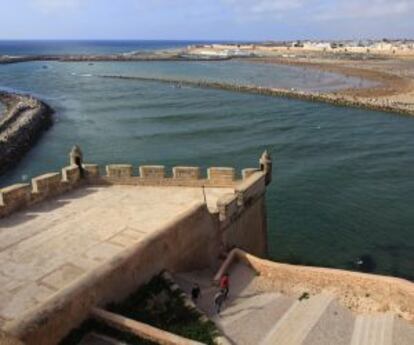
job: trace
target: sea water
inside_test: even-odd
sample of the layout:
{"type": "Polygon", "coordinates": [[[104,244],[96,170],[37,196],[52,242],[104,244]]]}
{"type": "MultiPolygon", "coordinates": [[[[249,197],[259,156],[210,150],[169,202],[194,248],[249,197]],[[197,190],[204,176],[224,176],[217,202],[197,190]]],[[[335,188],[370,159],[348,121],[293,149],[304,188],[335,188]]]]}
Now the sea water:
{"type": "MultiPolygon", "coordinates": [[[[323,90],[345,87],[367,82],[356,79],[289,66],[257,65],[241,61],[211,62],[193,62],[81,63],[31,62],[0,66],[0,88],[12,91],[27,92],[43,99],[56,110],[55,124],[13,170],[0,177],[0,186],[27,180],[48,171],[57,171],[68,162],[68,151],[77,143],[83,148],[86,161],[103,165],[110,163],[155,164],[173,165],[233,166],[239,169],[258,165],[258,158],[264,149],[269,149],[273,157],[274,170],[273,181],[267,192],[270,253],[273,260],[352,269],[357,258],[365,255],[372,259],[372,271],[414,279],[414,139],[414,118],[392,114],[272,97],[217,90],[181,87],[153,82],[99,78],[100,74],[112,74],[234,82],[269,86],[323,90]]],[[[129,42],[126,47],[105,46],[100,52],[135,50],[129,42]]],[[[86,46],[83,52],[96,52],[96,48],[86,46]]],[[[35,45],[38,54],[43,49],[35,45]]],[[[50,43],[49,52],[55,46],[50,43]]],[[[153,49],[140,42],[147,49],[153,49]]]]}

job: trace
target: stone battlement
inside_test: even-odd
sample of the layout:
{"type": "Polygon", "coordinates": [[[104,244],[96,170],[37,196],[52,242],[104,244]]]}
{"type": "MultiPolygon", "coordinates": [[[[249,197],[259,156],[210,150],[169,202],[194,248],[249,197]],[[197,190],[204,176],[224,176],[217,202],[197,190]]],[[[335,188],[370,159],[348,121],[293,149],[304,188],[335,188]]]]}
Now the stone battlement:
{"type": "Polygon", "coordinates": [[[257,168],[244,169],[238,178],[234,167],[211,167],[204,171],[199,167],[176,166],[169,170],[165,166],[151,165],[112,164],[105,167],[83,163],[83,153],[76,147],[71,152],[70,165],[57,172],[52,172],[33,178],[30,183],[17,184],[0,190],[0,219],[0,230],[2,262],[0,282],[7,281],[4,294],[0,296],[0,330],[23,341],[28,345],[53,345],[90,316],[94,308],[121,301],[161,271],[181,272],[208,267],[216,267],[223,256],[235,246],[261,257],[267,254],[267,236],[265,202],[266,184],[270,183],[271,161],[267,152],[263,155],[257,168]]]}
{"type": "Polygon", "coordinates": [[[78,165],[73,163],[77,160],[71,156],[71,165],[65,167],[59,172],[51,172],[32,178],[31,183],[21,183],[0,189],[0,219],[24,208],[69,191],[80,186],[89,185],[110,185],[155,186],[234,188],[237,196],[220,199],[218,203],[221,219],[228,219],[234,216],[238,208],[249,203],[249,199],[264,192],[269,171],[262,167],[243,169],[241,173],[242,178],[237,180],[236,169],[229,167],[208,167],[204,178],[201,167],[191,167],[179,166],[173,167],[171,171],[167,171],[166,167],[162,165],[145,165],[135,167],[131,164],[110,164],[105,167],[105,173],[101,175],[101,168],[95,164],[85,164],[80,160],[78,165]]]}

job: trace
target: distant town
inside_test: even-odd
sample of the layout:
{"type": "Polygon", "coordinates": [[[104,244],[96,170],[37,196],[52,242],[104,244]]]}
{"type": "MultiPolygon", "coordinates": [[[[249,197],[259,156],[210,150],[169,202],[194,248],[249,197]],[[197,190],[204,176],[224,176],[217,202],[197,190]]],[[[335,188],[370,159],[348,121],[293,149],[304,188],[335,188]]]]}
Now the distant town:
{"type": "Polygon", "coordinates": [[[383,40],[360,40],[316,41],[309,40],[283,41],[268,41],[261,43],[244,43],[193,45],[189,47],[188,51],[192,54],[228,57],[233,56],[251,56],[249,57],[257,56],[261,57],[282,52],[297,52],[299,51],[337,53],[350,53],[396,55],[414,55],[414,40],[403,39],[397,40],[381,39],[383,40]]]}

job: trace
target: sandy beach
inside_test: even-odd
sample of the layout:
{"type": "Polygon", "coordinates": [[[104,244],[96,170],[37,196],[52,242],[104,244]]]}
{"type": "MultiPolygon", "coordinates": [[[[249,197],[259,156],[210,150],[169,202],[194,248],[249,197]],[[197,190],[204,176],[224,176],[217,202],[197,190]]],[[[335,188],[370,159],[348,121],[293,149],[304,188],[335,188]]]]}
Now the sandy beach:
{"type": "MultiPolygon", "coordinates": [[[[406,54],[364,53],[355,53],[312,51],[297,49],[293,50],[279,49],[272,49],[271,53],[263,50],[259,47],[242,46],[238,48],[245,53],[251,53],[252,56],[247,56],[239,59],[253,63],[260,63],[279,64],[299,66],[337,73],[348,76],[363,78],[375,82],[375,86],[367,88],[355,88],[323,93],[317,96],[326,99],[337,99],[339,103],[348,103],[368,108],[388,110],[414,115],[414,54],[406,54]]],[[[189,48],[189,52],[193,54],[222,54],[228,50],[228,46],[204,46],[206,47],[189,48]]]]}
{"type": "MultiPolygon", "coordinates": [[[[263,87],[257,87],[250,85],[217,85],[221,83],[212,83],[198,82],[205,87],[223,88],[238,91],[257,93],[325,102],[333,104],[400,113],[414,116],[414,54],[393,54],[377,52],[361,53],[338,51],[332,52],[308,50],[297,48],[291,50],[273,48],[270,52],[265,47],[248,45],[244,46],[212,45],[206,45],[161,51],[150,53],[116,54],[90,55],[44,55],[22,56],[0,56],[0,64],[17,63],[31,61],[88,62],[116,61],[121,62],[146,61],[207,61],[240,60],[251,63],[289,65],[298,66],[336,73],[347,76],[360,78],[374,82],[374,86],[368,87],[357,87],[333,91],[317,92],[309,92],[298,89],[286,89],[263,87]]],[[[170,80],[170,82],[181,82],[178,80],[170,80]]]]}

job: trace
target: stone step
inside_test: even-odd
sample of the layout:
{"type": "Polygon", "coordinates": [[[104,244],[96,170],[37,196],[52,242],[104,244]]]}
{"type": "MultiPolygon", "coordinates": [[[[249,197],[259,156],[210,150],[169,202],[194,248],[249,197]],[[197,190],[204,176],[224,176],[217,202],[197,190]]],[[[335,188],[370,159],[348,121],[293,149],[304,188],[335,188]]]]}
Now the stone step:
{"type": "Polygon", "coordinates": [[[223,311],[221,312],[220,317],[215,317],[215,321],[216,320],[224,327],[229,325],[235,322],[239,322],[245,316],[249,314],[252,318],[254,313],[259,311],[267,305],[273,302],[278,299],[280,295],[276,293],[258,293],[247,297],[235,298],[231,300],[226,301],[224,305],[223,311]]]}
{"type": "Polygon", "coordinates": [[[265,345],[283,344],[284,345],[301,345],[322,316],[326,311],[328,307],[333,301],[333,296],[324,294],[320,294],[301,301],[295,301],[288,311],[284,314],[260,344],[265,345]]]}
{"type": "Polygon", "coordinates": [[[335,300],[327,306],[327,308],[318,321],[306,337],[302,344],[305,345],[349,345],[351,341],[355,320],[354,314],[348,309],[342,306],[335,300]]]}
{"type": "Polygon", "coordinates": [[[360,315],[356,317],[354,329],[352,336],[351,345],[393,345],[393,339],[394,316],[391,314],[381,314],[377,315],[360,315]]]}
{"type": "Polygon", "coordinates": [[[393,337],[393,345],[413,345],[414,343],[414,325],[410,324],[406,321],[398,318],[395,318],[394,322],[393,337]]]}
{"type": "Polygon", "coordinates": [[[277,322],[286,312],[294,302],[294,299],[277,294],[267,293],[255,296],[244,299],[236,299],[227,309],[226,307],[220,317],[214,317],[213,320],[221,328],[223,333],[232,340],[235,344],[242,345],[259,344],[260,342],[274,326],[277,322]]]}

